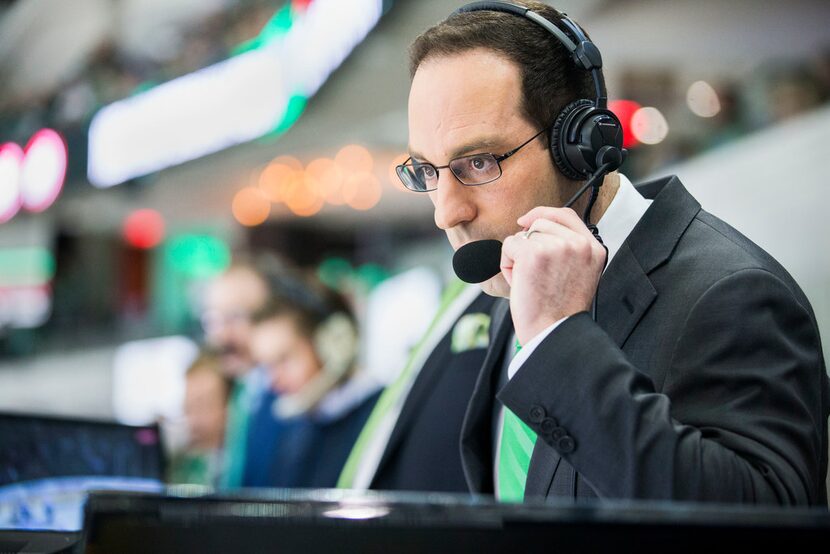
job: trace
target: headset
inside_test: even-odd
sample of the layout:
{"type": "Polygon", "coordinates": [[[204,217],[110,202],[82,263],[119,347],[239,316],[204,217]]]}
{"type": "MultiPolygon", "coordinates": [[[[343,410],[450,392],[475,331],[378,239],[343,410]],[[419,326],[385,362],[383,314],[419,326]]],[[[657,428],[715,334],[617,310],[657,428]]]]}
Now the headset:
{"type": "MultiPolygon", "coordinates": [[[[617,116],[607,108],[607,99],[604,93],[604,78],[601,71],[602,59],[599,49],[590,41],[578,25],[565,14],[561,14],[561,23],[573,38],[546,18],[524,6],[503,1],[479,1],[462,6],[451,15],[480,11],[493,11],[511,14],[524,18],[542,27],[567,49],[576,66],[591,73],[596,95],[595,99],[578,99],[568,104],[560,110],[549,130],[549,148],[554,165],[567,178],[577,181],[586,180],[585,184],[562,206],[569,207],[590,188],[591,195],[583,214],[583,221],[594,236],[606,250],[606,265],[608,249],[604,244],[596,226],[590,222],[590,216],[605,175],[619,168],[627,156],[627,151],[623,147],[623,128],[617,116]]],[[[481,254],[479,250],[490,252],[491,258],[499,259],[500,247],[497,241],[485,241],[498,245],[487,244],[487,248],[473,249],[475,243],[470,243],[456,252],[453,263],[456,268],[471,263],[480,262],[481,254]]],[[[494,266],[485,270],[492,276],[499,272],[498,264],[484,264],[494,266]]],[[[592,305],[592,317],[596,322],[596,296],[592,305]]]]}
{"type": "Polygon", "coordinates": [[[507,2],[495,1],[481,1],[468,4],[456,10],[452,15],[480,11],[494,11],[512,14],[525,18],[542,27],[557,39],[568,51],[577,67],[591,72],[596,92],[596,99],[577,99],[561,109],[549,131],[549,144],[551,156],[555,165],[564,176],[572,180],[591,180],[619,168],[628,153],[622,146],[623,136],[622,126],[616,115],[607,108],[607,97],[603,94],[604,80],[601,70],[602,62],[600,51],[586,36],[577,24],[563,13],[561,23],[576,41],[546,18],[526,7],[507,2]]]}
{"type": "Polygon", "coordinates": [[[275,416],[281,418],[294,417],[312,410],[326,394],[348,379],[355,370],[359,352],[359,339],[357,326],[346,305],[336,293],[307,279],[296,270],[286,266],[276,258],[264,257],[257,260],[256,269],[268,285],[269,294],[287,304],[292,309],[304,312],[311,316],[314,325],[313,334],[310,338],[315,352],[322,365],[320,372],[304,385],[300,391],[291,394],[283,393],[276,398],[272,407],[275,416]]]}

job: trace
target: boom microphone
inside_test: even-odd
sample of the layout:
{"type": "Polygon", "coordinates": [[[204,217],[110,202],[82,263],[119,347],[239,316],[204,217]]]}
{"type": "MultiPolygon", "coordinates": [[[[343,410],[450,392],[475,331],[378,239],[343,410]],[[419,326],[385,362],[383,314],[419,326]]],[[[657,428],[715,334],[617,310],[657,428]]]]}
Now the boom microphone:
{"type": "Polygon", "coordinates": [[[500,271],[501,250],[502,244],[499,240],[488,239],[468,243],[457,250],[453,257],[453,270],[462,281],[473,284],[483,282],[497,275],[500,271]]]}

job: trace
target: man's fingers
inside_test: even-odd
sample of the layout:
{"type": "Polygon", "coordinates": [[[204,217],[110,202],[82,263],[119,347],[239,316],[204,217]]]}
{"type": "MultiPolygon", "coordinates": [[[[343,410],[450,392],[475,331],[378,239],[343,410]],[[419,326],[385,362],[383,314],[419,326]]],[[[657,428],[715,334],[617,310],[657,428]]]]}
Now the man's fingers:
{"type": "Polygon", "coordinates": [[[513,242],[516,238],[515,235],[511,235],[506,237],[502,245],[500,261],[500,269],[506,280],[508,285],[512,285],[512,270],[514,262],[513,254],[515,254],[515,250],[513,247],[513,242]]]}
{"type": "Polygon", "coordinates": [[[580,239],[584,238],[584,235],[573,230],[566,226],[548,219],[539,218],[529,227],[528,231],[533,231],[548,235],[557,236],[566,239],[580,239]]]}
{"type": "Polygon", "coordinates": [[[554,222],[582,235],[591,234],[581,219],[571,208],[557,208],[540,206],[532,209],[517,220],[518,224],[525,228],[531,228],[536,221],[543,220],[554,222]]]}

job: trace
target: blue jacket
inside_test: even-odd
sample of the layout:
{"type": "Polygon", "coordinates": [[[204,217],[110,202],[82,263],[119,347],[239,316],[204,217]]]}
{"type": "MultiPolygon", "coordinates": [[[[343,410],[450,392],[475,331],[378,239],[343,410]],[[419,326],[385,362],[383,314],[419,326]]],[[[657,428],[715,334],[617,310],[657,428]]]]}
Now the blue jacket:
{"type": "Polygon", "coordinates": [[[246,464],[243,480],[244,487],[323,488],[334,487],[341,471],[357,437],[369,416],[380,394],[379,387],[350,387],[346,385],[326,396],[318,409],[296,417],[282,419],[274,416],[273,405],[278,396],[270,391],[263,396],[253,415],[248,434],[246,464]],[[331,402],[345,388],[350,388],[355,392],[344,402],[341,394],[338,402],[331,402]]]}

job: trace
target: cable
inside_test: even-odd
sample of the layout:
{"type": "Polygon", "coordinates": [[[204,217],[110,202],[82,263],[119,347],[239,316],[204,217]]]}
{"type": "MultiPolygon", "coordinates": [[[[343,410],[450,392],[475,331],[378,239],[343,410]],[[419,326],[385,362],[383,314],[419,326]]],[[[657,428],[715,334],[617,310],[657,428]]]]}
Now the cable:
{"type": "MultiPolygon", "coordinates": [[[[603,272],[608,262],[608,248],[604,243],[600,235],[596,225],[590,222],[590,215],[598,197],[600,187],[602,186],[605,175],[607,174],[612,164],[608,163],[601,166],[596,171],[577,192],[563,207],[571,207],[590,187],[591,191],[591,195],[583,215],[583,221],[587,227],[605,250],[605,258],[603,272]]],[[[596,293],[592,302],[591,312],[593,321],[597,321],[597,310],[596,293]]]]}
{"type": "Polygon", "coordinates": [[[583,186],[562,206],[566,208],[570,207],[590,188],[595,186],[598,190],[602,183],[601,178],[602,180],[609,171],[611,163],[600,166],[594,174],[590,176],[583,186]]]}

